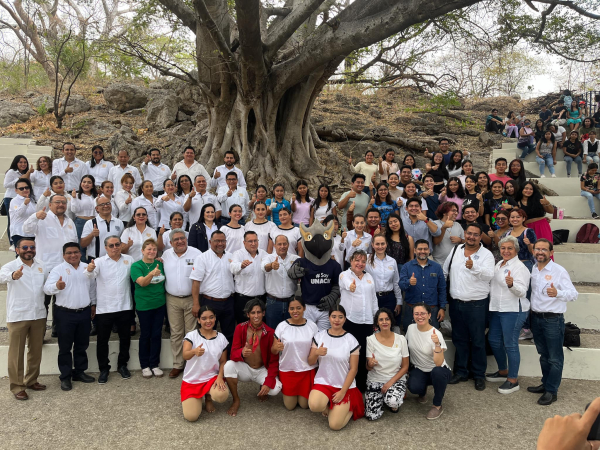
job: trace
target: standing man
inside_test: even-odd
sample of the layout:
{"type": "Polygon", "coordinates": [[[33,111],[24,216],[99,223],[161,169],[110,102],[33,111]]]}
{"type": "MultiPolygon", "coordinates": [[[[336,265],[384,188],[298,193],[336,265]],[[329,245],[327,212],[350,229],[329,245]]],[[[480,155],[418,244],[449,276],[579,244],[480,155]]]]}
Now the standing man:
{"type": "Polygon", "coordinates": [[[91,258],[97,258],[107,255],[105,246],[100,243],[105,241],[108,236],[115,235],[120,237],[124,229],[123,222],[112,216],[112,204],[110,199],[98,196],[96,199],[96,206],[95,208],[97,215],[94,219],[88,220],[85,224],[82,232],[81,247],[87,247],[87,255],[91,258]]]}
{"type": "Polygon", "coordinates": [[[432,238],[441,235],[441,230],[433,221],[428,218],[426,214],[422,212],[422,208],[421,199],[417,198],[411,198],[405,202],[405,210],[407,214],[400,213],[404,228],[407,234],[412,237],[415,242],[421,239],[427,240],[431,249],[432,245],[432,238]]]}
{"type": "MultiPolygon", "coordinates": [[[[450,148],[450,144],[448,138],[443,138],[439,140],[439,152],[441,152],[444,158],[444,164],[447,166],[450,162],[451,155],[450,148]]],[[[430,152],[427,148],[424,153],[424,157],[428,158],[432,158],[435,152],[430,152]]],[[[467,157],[470,153],[464,149],[463,153],[463,157],[467,157]]]]}
{"type": "MultiPolygon", "coordinates": [[[[76,228],[74,222],[66,215],[67,205],[67,200],[65,196],[59,195],[54,195],[50,197],[49,206],[50,211],[46,212],[46,208],[30,216],[25,222],[23,226],[24,232],[35,235],[37,239],[36,246],[38,251],[44,258],[44,267],[47,274],[58,265],[64,263],[63,254],[63,246],[67,243],[78,243],[78,238],[76,228]]],[[[46,295],[44,304],[47,312],[52,299],[54,298],[52,305],[52,326],[51,337],[57,337],[56,330],[55,297],[51,295],[46,295]]]]}
{"type": "Polygon", "coordinates": [[[370,200],[370,196],[363,192],[366,178],[365,175],[359,173],[355,173],[352,178],[352,186],[350,191],[346,192],[342,195],[338,204],[338,211],[343,210],[342,225],[346,230],[347,215],[350,204],[354,203],[355,207],[353,211],[354,215],[359,214],[365,216],[370,200]]]}
{"type": "Polygon", "coordinates": [[[167,165],[161,163],[161,153],[159,149],[154,148],[149,151],[140,167],[145,180],[150,180],[155,188],[153,195],[156,197],[163,195],[164,193],[163,187],[164,181],[170,177],[171,171],[167,165]]]}
{"type": "Polygon", "coordinates": [[[80,381],[86,383],[92,383],[96,379],[84,373],[88,366],[87,349],[89,345],[89,337],[91,325],[90,319],[94,318],[96,311],[95,291],[92,280],[85,275],[87,264],[80,262],[81,252],[78,244],[69,242],[63,246],[63,252],[64,262],[53,269],[50,273],[44,285],[44,292],[48,295],[56,295],[56,315],[59,351],[58,356],[58,365],[60,373],[61,388],[64,392],[72,389],[72,381],[80,381]]]}
{"type": "Polygon", "coordinates": [[[507,160],[502,157],[495,159],[495,167],[496,173],[490,174],[489,173],[490,183],[496,180],[500,180],[504,185],[508,181],[513,179],[508,175],[506,174],[507,166],[507,160]]]}
{"type": "Polygon", "coordinates": [[[482,241],[486,247],[490,247],[492,242],[491,238],[489,234],[490,228],[487,224],[483,224],[478,222],[479,214],[474,204],[471,204],[463,207],[463,218],[459,221],[464,231],[469,225],[474,224],[479,225],[482,229],[482,241]]]}
{"type": "MultiPolygon", "coordinates": [[[[403,191],[406,184],[407,184],[414,181],[412,177],[412,169],[410,166],[406,165],[401,167],[400,172],[399,182],[397,186],[398,190],[403,191]]],[[[421,192],[420,191],[420,187],[421,186],[417,185],[417,193],[421,192]]]]}
{"type": "Polygon", "coordinates": [[[65,192],[71,192],[74,190],[78,190],[81,179],[84,175],[88,174],[88,166],[82,161],[75,157],[76,153],[75,144],[68,142],[63,144],[62,152],[63,154],[63,158],[57,159],[52,162],[52,176],[58,175],[64,180],[65,188],[65,192]]]}
{"type": "Polygon", "coordinates": [[[197,175],[203,175],[209,184],[211,179],[205,168],[195,160],[195,152],[194,147],[188,146],[184,149],[183,156],[183,160],[179,162],[175,165],[171,174],[171,179],[175,181],[182,175],[188,175],[194,181],[197,175]]]}
{"type": "Polygon", "coordinates": [[[172,248],[165,251],[162,256],[166,280],[165,288],[167,293],[166,305],[170,328],[170,339],[173,358],[173,368],[169,374],[169,378],[176,378],[183,372],[185,365],[183,354],[183,342],[185,335],[195,329],[197,322],[193,313],[192,282],[190,278],[195,259],[202,254],[199,250],[188,245],[185,231],[179,227],[170,231],[169,236],[172,248]]]}
{"type": "Polygon", "coordinates": [[[198,221],[202,208],[206,204],[213,204],[216,212],[215,221],[218,221],[221,215],[221,206],[216,196],[207,191],[207,182],[204,175],[197,175],[194,180],[194,186],[193,188],[186,198],[183,207],[184,211],[188,213],[190,227],[198,221]]]}
{"type": "Polygon", "coordinates": [[[265,291],[265,278],[264,273],[261,268],[261,262],[263,258],[267,256],[266,252],[258,249],[258,235],[253,231],[244,232],[243,249],[238,250],[233,253],[233,260],[230,266],[230,271],[234,275],[235,291],[235,297],[234,306],[236,323],[238,324],[247,321],[248,317],[245,313],[245,307],[247,302],[254,298],[259,298],[264,301],[265,291]]]}
{"type": "Polygon", "coordinates": [[[131,297],[130,276],[130,270],[134,260],[131,256],[121,253],[121,244],[120,237],[116,235],[109,235],[104,240],[105,255],[91,261],[87,266],[85,274],[88,278],[96,280],[96,294],[97,302],[96,306],[97,332],[97,357],[100,373],[98,380],[98,384],[105,384],[108,380],[110,368],[109,359],[109,340],[113,326],[116,326],[119,339],[119,352],[117,362],[117,372],[125,379],[129,379],[131,375],[127,367],[129,359],[131,311],[133,306],[131,297]]]}
{"type": "Polygon", "coordinates": [[[233,255],[225,251],[226,245],[226,237],[222,231],[218,230],[212,233],[209,243],[211,248],[197,257],[194,263],[190,277],[192,281],[193,315],[197,317],[201,305],[207,305],[212,307],[216,314],[216,318],[220,325],[223,334],[231,345],[235,328],[234,301],[232,297],[234,290],[234,279],[229,267],[233,259],[233,255]]]}
{"type": "Polygon", "coordinates": [[[289,241],[286,235],[278,235],[275,239],[274,245],[275,253],[271,254],[266,254],[261,261],[261,268],[265,274],[265,287],[267,296],[265,321],[271,328],[275,329],[279,323],[290,317],[288,310],[289,303],[294,297],[297,287],[297,282],[288,276],[288,271],[291,267],[293,263],[300,256],[288,254],[289,241]]]}
{"type": "Polygon", "coordinates": [[[211,181],[211,189],[214,188],[218,189],[227,186],[225,175],[234,170],[238,177],[238,185],[243,188],[246,188],[246,184],[244,176],[241,170],[235,166],[236,161],[235,154],[232,150],[225,151],[224,160],[224,165],[219,166],[215,169],[213,177],[211,181]]]}
{"type": "Polygon", "coordinates": [[[454,374],[448,384],[453,384],[468,381],[469,369],[468,364],[470,354],[472,359],[471,368],[474,376],[475,390],[485,390],[485,372],[487,365],[487,359],[485,347],[486,314],[488,309],[488,298],[490,290],[490,282],[494,275],[495,260],[491,252],[481,244],[482,228],[477,224],[470,224],[465,231],[465,244],[460,245],[448,255],[443,267],[444,273],[450,286],[449,294],[450,314],[452,322],[452,340],[456,348],[454,370],[454,374]]]}
{"type": "Polygon", "coordinates": [[[121,179],[126,172],[133,176],[135,181],[133,191],[136,191],[142,182],[138,169],[129,164],[129,153],[125,150],[120,150],[118,153],[118,160],[119,164],[110,169],[107,179],[113,183],[114,189],[114,196],[123,189],[121,183],[121,179]]]}
{"type": "Polygon", "coordinates": [[[405,331],[413,321],[413,308],[415,304],[423,302],[431,307],[431,323],[435,328],[440,329],[440,322],[444,320],[447,306],[446,283],[442,266],[433,260],[429,259],[430,252],[429,241],[422,239],[415,242],[415,248],[416,258],[404,264],[400,272],[400,287],[405,295],[402,314],[402,326],[405,331]]]}
{"type": "Polygon", "coordinates": [[[542,394],[537,403],[541,405],[549,405],[557,400],[557,392],[561,382],[564,359],[563,347],[565,324],[564,317],[567,307],[567,302],[576,301],[578,293],[573,285],[566,269],[552,261],[553,251],[553,243],[541,237],[534,245],[534,255],[537,263],[532,270],[531,279],[531,329],[538,354],[540,355],[540,362],[542,373],[542,383],[538,386],[526,388],[529,392],[542,394]]]}
{"type": "Polygon", "coordinates": [[[221,225],[227,225],[230,221],[229,210],[232,205],[239,205],[242,209],[242,218],[238,223],[243,226],[245,223],[245,219],[248,215],[248,210],[249,196],[245,188],[240,187],[238,184],[238,180],[237,173],[232,171],[226,174],[226,181],[227,185],[224,187],[220,187],[217,192],[217,200],[220,202],[222,211],[221,214],[221,225]]]}
{"type": "Polygon", "coordinates": [[[37,382],[40,370],[43,340],[46,327],[46,310],[44,306],[44,296],[43,287],[47,275],[42,261],[36,258],[36,248],[35,241],[31,238],[24,238],[14,244],[18,257],[2,266],[0,270],[0,284],[8,284],[6,307],[7,326],[9,334],[8,369],[10,389],[17,400],[28,400],[26,390],[43,391],[47,387],[37,382]],[[28,348],[27,357],[27,371],[25,375],[25,347],[26,343],[28,348]]]}

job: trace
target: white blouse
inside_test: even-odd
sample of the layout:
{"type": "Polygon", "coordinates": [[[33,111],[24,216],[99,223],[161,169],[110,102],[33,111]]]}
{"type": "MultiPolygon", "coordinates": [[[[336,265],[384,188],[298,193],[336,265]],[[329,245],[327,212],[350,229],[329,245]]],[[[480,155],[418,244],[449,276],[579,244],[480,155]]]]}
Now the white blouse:
{"type": "Polygon", "coordinates": [[[112,162],[106,161],[102,159],[99,163],[97,163],[92,169],[91,165],[91,161],[87,161],[86,164],[88,167],[88,173],[94,177],[96,186],[101,186],[102,182],[106,181],[108,178],[108,176],[110,169],[115,166],[112,162]]]}
{"type": "Polygon", "coordinates": [[[238,228],[233,228],[228,225],[223,226],[219,229],[225,234],[226,240],[226,251],[233,254],[236,251],[244,248],[243,243],[244,236],[245,230],[243,225],[238,228]]]}
{"type": "Polygon", "coordinates": [[[347,235],[344,241],[346,253],[346,261],[350,262],[351,255],[358,250],[362,250],[369,254],[371,247],[372,237],[367,231],[363,231],[362,237],[360,237],[361,242],[356,248],[351,244],[358,238],[357,234],[355,230],[347,231],[347,235]]]}
{"type": "Polygon", "coordinates": [[[402,305],[402,293],[399,284],[399,276],[397,262],[387,254],[383,260],[374,255],[373,264],[368,260],[365,269],[365,271],[373,277],[376,292],[386,292],[393,291],[398,305],[402,305]]]}
{"type": "Polygon", "coordinates": [[[308,364],[308,358],[314,337],[318,332],[317,324],[306,318],[306,323],[301,325],[292,324],[287,320],[280,323],[276,328],[275,333],[275,337],[283,343],[284,349],[280,352],[279,365],[279,370],[283,372],[303,372],[311,370],[315,368],[317,364],[311,365],[308,364]]]}
{"type": "Polygon", "coordinates": [[[71,210],[75,216],[82,217],[92,217],[96,215],[95,204],[95,198],[91,195],[81,194],[81,199],[79,199],[79,194],[77,194],[71,202],[71,210]]]}
{"type": "Polygon", "coordinates": [[[52,176],[51,171],[47,174],[40,170],[36,170],[30,175],[30,179],[32,183],[34,191],[35,198],[39,200],[43,194],[46,190],[46,189],[50,187],[50,179],[52,176]]]}
{"type": "Polygon", "coordinates": [[[268,244],[270,240],[270,235],[277,226],[271,221],[267,221],[261,224],[257,224],[252,221],[246,223],[244,227],[245,231],[254,231],[257,235],[259,243],[258,248],[266,252],[268,248],[268,244]]]}
{"type": "Polygon", "coordinates": [[[529,287],[531,275],[528,269],[519,259],[517,255],[502,266],[504,260],[497,263],[494,270],[494,276],[491,281],[490,288],[490,301],[489,310],[500,312],[519,312],[521,306],[521,312],[529,311],[530,307],[530,303],[526,296],[529,287]],[[506,278],[509,272],[513,280],[513,284],[510,289],[506,283],[506,278]]]}
{"type": "Polygon", "coordinates": [[[206,382],[219,375],[219,362],[223,352],[228,347],[228,341],[223,334],[219,333],[213,339],[207,339],[201,335],[199,330],[195,330],[186,334],[184,340],[192,343],[192,350],[201,345],[206,350],[202,356],[193,356],[186,364],[183,376],[183,381],[192,384],[198,384],[206,382]]]}
{"type": "Polygon", "coordinates": [[[159,228],[158,224],[159,220],[159,213],[156,207],[156,200],[153,196],[151,201],[146,198],[142,195],[134,199],[131,204],[131,212],[133,213],[137,207],[141,207],[145,208],[148,215],[148,220],[151,227],[155,229],[159,228]]]}
{"type": "MultiPolygon", "coordinates": [[[[318,357],[318,370],[313,384],[320,384],[342,389],[350,368],[350,355],[359,355],[360,345],[354,336],[347,332],[340,336],[333,336],[328,333],[328,330],[322,330],[316,334],[313,340],[312,348],[319,348],[322,344],[327,350],[327,355],[318,357]]],[[[356,388],[356,383],[354,379],[348,389],[356,388]]]]}
{"type": "Polygon", "coordinates": [[[149,239],[157,240],[157,236],[155,230],[147,226],[142,233],[138,230],[136,225],[126,228],[123,232],[121,236],[121,243],[128,244],[129,237],[133,240],[133,244],[128,250],[127,254],[133,257],[134,261],[138,261],[142,258],[142,254],[141,250],[143,242],[149,239]]]}
{"type": "Polygon", "coordinates": [[[340,304],[346,309],[346,319],[356,324],[372,324],[375,312],[378,310],[378,303],[376,295],[375,284],[373,278],[369,273],[365,273],[361,280],[349,269],[340,274],[339,279],[341,298],[340,304]],[[355,293],[350,291],[350,286],[354,281],[356,285],[355,293]]]}
{"type": "Polygon", "coordinates": [[[288,238],[289,244],[288,253],[295,255],[297,255],[298,242],[301,240],[301,235],[298,227],[294,227],[288,230],[283,229],[278,226],[274,226],[270,235],[271,239],[275,244],[276,237],[280,235],[284,235],[288,238]]]}
{"type": "Polygon", "coordinates": [[[36,213],[36,204],[31,198],[29,203],[25,205],[26,198],[18,194],[11,200],[9,207],[10,227],[10,232],[11,236],[25,236],[30,237],[35,235],[24,233],[23,229],[23,225],[25,222],[31,215],[36,213]]]}
{"type": "MultiPolygon", "coordinates": [[[[402,359],[409,356],[409,352],[407,342],[404,336],[394,333],[394,342],[392,347],[385,346],[377,340],[376,334],[367,337],[367,347],[366,354],[368,358],[374,356],[378,363],[368,373],[367,377],[368,381],[375,383],[386,383],[392,379],[400,370],[402,365],[402,359]]],[[[406,380],[406,374],[400,379],[401,380],[406,380]]]]}
{"type": "Polygon", "coordinates": [[[183,207],[184,202],[181,197],[175,196],[175,200],[168,199],[167,201],[163,200],[164,195],[158,197],[155,202],[155,205],[160,215],[160,218],[158,223],[157,228],[164,226],[166,229],[170,229],[170,217],[173,212],[179,212],[183,215],[184,212],[183,207]]]}
{"type": "Polygon", "coordinates": [[[315,199],[314,206],[314,219],[320,222],[321,222],[329,215],[333,214],[333,210],[336,206],[336,202],[331,202],[331,208],[328,208],[328,205],[322,206],[315,206],[317,205],[317,201],[315,199]]]}
{"type": "Polygon", "coordinates": [[[10,169],[5,173],[4,181],[3,184],[6,190],[5,195],[6,198],[13,198],[17,196],[15,188],[16,183],[21,176],[22,178],[22,174],[18,171],[10,169]]]}

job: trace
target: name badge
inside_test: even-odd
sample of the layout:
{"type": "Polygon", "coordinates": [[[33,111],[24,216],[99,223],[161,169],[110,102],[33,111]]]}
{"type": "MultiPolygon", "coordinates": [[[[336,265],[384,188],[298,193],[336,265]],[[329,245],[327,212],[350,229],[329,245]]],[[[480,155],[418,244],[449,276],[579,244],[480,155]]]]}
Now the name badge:
{"type": "Polygon", "coordinates": [[[507,275],[509,271],[506,267],[504,270],[504,274],[507,275]]]}
{"type": "Polygon", "coordinates": [[[430,277],[437,277],[437,273],[430,273],[430,277]]]}
{"type": "Polygon", "coordinates": [[[479,255],[473,255],[472,259],[477,260],[479,259],[479,255]]]}
{"type": "Polygon", "coordinates": [[[102,164],[102,168],[106,168],[106,164],[102,164]]]}

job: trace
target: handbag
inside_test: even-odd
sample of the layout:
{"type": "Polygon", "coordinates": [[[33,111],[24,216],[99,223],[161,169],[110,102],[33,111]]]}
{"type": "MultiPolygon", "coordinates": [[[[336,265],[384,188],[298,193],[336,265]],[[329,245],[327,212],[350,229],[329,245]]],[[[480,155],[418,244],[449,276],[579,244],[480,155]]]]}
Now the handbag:
{"type": "Polygon", "coordinates": [[[564,339],[563,346],[568,348],[572,351],[570,347],[581,347],[580,334],[581,332],[579,328],[576,324],[573,324],[570,322],[565,323],[564,339]]]}
{"type": "Polygon", "coordinates": [[[0,215],[2,216],[6,216],[8,215],[6,207],[6,205],[3,200],[2,203],[0,205],[0,215]]]}

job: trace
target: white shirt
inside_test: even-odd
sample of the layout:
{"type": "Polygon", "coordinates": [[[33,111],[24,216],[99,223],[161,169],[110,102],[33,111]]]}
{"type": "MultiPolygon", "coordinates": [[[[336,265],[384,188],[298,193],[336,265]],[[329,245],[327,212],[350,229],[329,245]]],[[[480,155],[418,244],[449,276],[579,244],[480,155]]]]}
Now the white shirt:
{"type": "Polygon", "coordinates": [[[116,205],[116,209],[118,212],[118,218],[124,222],[128,222],[132,217],[133,211],[132,207],[133,201],[138,196],[132,191],[131,194],[124,190],[121,190],[115,195],[114,202],[116,205]],[[133,200],[127,204],[126,201],[129,197],[130,194],[133,200]]]}
{"type": "Polygon", "coordinates": [[[0,270],[0,284],[7,284],[8,288],[6,304],[6,322],[9,323],[32,320],[36,320],[46,318],[47,314],[44,304],[44,293],[43,289],[46,278],[46,272],[42,261],[37,258],[34,259],[31,267],[23,263],[20,257],[17,258],[3,265],[0,270]],[[21,268],[23,265],[23,276],[17,280],[12,280],[12,274],[21,268]]]}
{"type": "MultiPolygon", "coordinates": [[[[189,211],[187,212],[190,225],[192,225],[199,220],[202,208],[206,204],[212,204],[215,208],[215,212],[222,210],[220,204],[217,200],[217,197],[207,191],[203,195],[196,191],[195,195],[191,199],[191,205],[189,211]]],[[[183,197],[183,205],[188,200],[189,194],[184,196],[183,197]]]]}
{"type": "Polygon", "coordinates": [[[299,258],[299,256],[287,253],[285,259],[283,259],[275,253],[271,254],[267,254],[263,258],[260,265],[265,275],[265,285],[266,293],[273,297],[282,299],[285,298],[289,298],[295,294],[297,287],[297,283],[287,275],[287,272],[291,267],[294,261],[299,258]],[[279,263],[279,269],[266,272],[265,266],[277,260],[279,263]]]}
{"type": "Polygon", "coordinates": [[[394,292],[398,306],[402,304],[402,293],[399,284],[399,275],[396,261],[387,254],[382,261],[376,254],[373,261],[374,266],[367,260],[365,271],[373,277],[376,292],[383,292],[394,291],[394,292]]]}
{"type": "Polygon", "coordinates": [[[196,161],[188,168],[183,160],[177,163],[176,163],[171,173],[171,174],[175,173],[178,180],[182,175],[188,175],[192,182],[192,186],[194,185],[195,179],[197,175],[203,175],[206,180],[208,186],[211,182],[211,178],[206,169],[201,164],[196,161]]]}
{"type": "MultiPolygon", "coordinates": [[[[407,342],[404,336],[394,333],[394,342],[392,347],[385,346],[377,340],[375,333],[367,337],[367,344],[366,355],[371,358],[373,354],[378,363],[367,373],[367,381],[375,383],[387,383],[400,371],[402,364],[402,358],[409,357],[409,352],[407,342]]],[[[401,380],[406,380],[406,374],[400,379],[401,380]]]]}
{"type": "Polygon", "coordinates": [[[246,189],[246,182],[243,174],[241,170],[235,166],[231,169],[229,169],[224,165],[219,165],[215,170],[210,184],[210,188],[216,188],[218,189],[222,187],[227,186],[226,181],[226,174],[232,171],[236,173],[238,178],[238,186],[246,189]],[[221,177],[216,178],[216,173],[219,172],[221,177]]]}
{"type": "Polygon", "coordinates": [[[92,273],[85,270],[85,274],[88,278],[96,280],[96,296],[97,300],[96,309],[96,314],[101,314],[132,310],[130,279],[130,273],[131,265],[135,262],[131,256],[122,254],[117,261],[114,260],[107,255],[97,258],[94,261],[96,267],[92,273]]]}
{"type": "Polygon", "coordinates": [[[258,248],[266,252],[268,249],[268,245],[270,241],[270,235],[277,226],[271,221],[267,221],[261,224],[258,224],[252,221],[246,223],[244,227],[245,231],[252,231],[256,233],[258,238],[259,244],[258,248]]]}
{"type": "Polygon", "coordinates": [[[62,158],[53,160],[52,165],[52,175],[58,175],[64,180],[65,186],[65,191],[71,192],[73,190],[78,190],[80,182],[83,176],[88,174],[88,166],[82,161],[76,158],[69,164],[65,158],[62,158]],[[73,172],[67,173],[65,171],[68,165],[73,168],[73,172]]]}
{"type": "Polygon", "coordinates": [[[165,251],[162,256],[165,275],[166,279],[165,288],[168,294],[179,297],[187,297],[191,296],[192,290],[192,281],[190,278],[195,259],[203,253],[195,248],[188,246],[186,252],[180,256],[176,254],[173,248],[165,251]]]}
{"type": "MultiPolygon", "coordinates": [[[[318,370],[313,384],[321,384],[337,388],[341,388],[344,384],[350,368],[350,355],[359,355],[360,345],[354,336],[347,332],[341,336],[333,336],[329,335],[328,330],[323,330],[314,335],[312,347],[319,348],[322,343],[327,350],[327,355],[318,357],[318,370]]],[[[356,387],[356,383],[354,379],[349,388],[351,389],[356,387]]]]}
{"type": "Polygon", "coordinates": [[[23,229],[23,225],[29,216],[36,213],[36,205],[34,201],[30,199],[30,201],[26,206],[25,202],[26,198],[18,194],[10,201],[9,207],[10,227],[10,232],[11,236],[26,236],[30,237],[35,235],[32,233],[26,233],[23,229]]]}
{"type": "MultiPolygon", "coordinates": [[[[233,228],[228,225],[223,226],[219,229],[225,234],[226,240],[226,251],[232,254],[238,250],[244,248],[243,243],[243,238],[245,231],[243,225],[238,228],[233,228]]],[[[208,239],[208,233],[207,236],[208,239]]]]}
{"type": "Polygon", "coordinates": [[[167,196],[165,195],[160,196],[155,200],[154,204],[160,214],[160,218],[158,222],[157,228],[163,227],[164,225],[166,229],[170,229],[170,217],[172,213],[177,212],[181,213],[183,217],[184,212],[183,207],[184,202],[181,197],[175,196],[175,200],[169,199],[165,201],[162,197],[167,196]]]}
{"type": "MultiPolygon", "coordinates": [[[[50,172],[47,174],[40,170],[36,170],[30,175],[30,179],[33,186],[35,198],[39,201],[46,189],[50,187],[50,178],[52,177],[52,173],[50,172]]],[[[7,175],[8,177],[8,172],[5,178],[5,184],[7,175]]],[[[6,194],[9,192],[7,188],[6,194]]],[[[7,198],[10,196],[6,195],[7,198]]]]}
{"type": "Polygon", "coordinates": [[[335,202],[331,202],[331,208],[329,208],[327,204],[324,206],[317,206],[319,199],[318,199],[314,201],[314,219],[320,222],[324,222],[323,221],[328,215],[332,214],[333,208],[337,207],[335,202]]]}
{"type": "Polygon", "coordinates": [[[340,304],[346,309],[346,319],[356,324],[372,324],[374,315],[378,308],[378,301],[376,296],[375,285],[373,278],[369,273],[363,274],[362,281],[349,269],[340,274],[339,278],[339,282],[341,298],[340,304]],[[350,286],[354,280],[356,283],[355,293],[350,291],[350,286]]]}
{"type": "Polygon", "coordinates": [[[91,161],[87,161],[86,164],[88,167],[88,173],[94,177],[96,186],[101,186],[104,181],[108,180],[110,169],[114,167],[113,163],[102,159],[99,163],[95,164],[95,165],[92,169],[91,165],[91,161]]]}
{"type": "Polygon", "coordinates": [[[298,242],[300,241],[302,237],[298,227],[293,227],[290,229],[283,229],[278,226],[274,226],[270,234],[271,240],[275,243],[277,236],[284,235],[288,238],[289,244],[288,253],[293,255],[297,255],[298,242]]]}
{"type": "MultiPolygon", "coordinates": [[[[109,236],[115,236],[120,237],[124,230],[124,227],[122,221],[111,216],[111,218],[109,222],[99,216],[96,216],[97,225],[99,232],[99,236],[92,239],[91,243],[87,247],[87,254],[89,257],[98,258],[106,255],[106,251],[104,243],[105,238],[109,236]],[[96,239],[100,239],[99,251],[100,249],[100,254],[96,256],[96,239]]],[[[84,238],[89,236],[93,230],[93,225],[92,220],[88,220],[84,225],[81,237],[84,238]]]]}
{"type": "Polygon", "coordinates": [[[219,362],[222,355],[228,345],[228,341],[223,334],[218,332],[216,337],[211,339],[206,339],[201,335],[199,330],[195,330],[186,334],[184,340],[192,343],[192,349],[196,348],[202,344],[202,347],[205,351],[201,357],[194,356],[186,362],[183,377],[184,382],[192,384],[199,384],[207,382],[218,375],[220,366],[219,362]]]}
{"type": "Polygon", "coordinates": [[[368,254],[372,252],[370,252],[372,237],[367,231],[363,231],[362,237],[360,237],[361,242],[359,246],[355,247],[351,244],[358,238],[357,234],[355,230],[351,230],[347,232],[347,235],[344,241],[346,254],[346,261],[350,262],[351,255],[358,250],[363,250],[368,254]]]}
{"type": "Polygon", "coordinates": [[[288,320],[279,323],[275,330],[275,337],[283,343],[284,349],[280,352],[279,363],[279,370],[283,372],[304,372],[314,369],[317,365],[309,365],[308,360],[314,336],[318,333],[318,328],[316,324],[307,318],[306,323],[301,325],[290,324],[288,320]]]}
{"type": "Polygon", "coordinates": [[[265,278],[264,273],[261,269],[261,261],[267,254],[263,250],[258,250],[256,256],[253,257],[245,248],[241,248],[233,253],[233,260],[230,266],[230,271],[234,276],[235,292],[247,296],[253,297],[260,296],[265,294],[265,278]],[[248,260],[252,262],[250,265],[242,269],[241,265],[244,260],[248,260]]]}
{"type": "Polygon", "coordinates": [[[341,267],[343,267],[344,261],[345,241],[343,244],[341,241],[342,239],[340,235],[336,235],[334,238],[334,244],[332,250],[332,255],[334,260],[339,263],[341,267]]]}
{"type": "Polygon", "coordinates": [[[92,279],[87,277],[84,272],[87,272],[87,264],[80,262],[77,268],[63,260],[63,263],[52,269],[44,285],[44,292],[48,295],[56,295],[56,305],[71,309],[85,308],[91,304],[95,305],[96,301],[95,284],[92,279]],[[60,290],[55,286],[61,276],[66,288],[60,290]]]}
{"type": "Polygon", "coordinates": [[[503,266],[503,260],[497,263],[494,270],[494,276],[491,281],[490,288],[490,303],[489,310],[501,312],[520,312],[519,305],[522,312],[529,311],[530,307],[530,303],[526,296],[530,281],[531,276],[526,266],[519,260],[517,255],[503,266]],[[505,279],[509,272],[513,280],[513,286],[509,289],[505,279]]]}
{"type": "Polygon", "coordinates": [[[220,202],[222,211],[222,217],[230,218],[229,208],[234,205],[239,205],[242,209],[242,218],[247,217],[248,213],[249,196],[245,188],[238,186],[235,191],[233,191],[231,196],[226,196],[229,190],[229,186],[220,187],[217,192],[217,200],[220,202]]]}
{"type": "Polygon", "coordinates": [[[194,264],[190,278],[192,280],[201,281],[199,293],[201,294],[216,298],[228,298],[234,293],[234,281],[233,276],[229,269],[234,256],[226,250],[220,259],[212,249],[209,249],[197,257],[194,264]]]}
{"type": "Polygon", "coordinates": [[[125,229],[121,235],[121,241],[127,245],[130,237],[134,243],[127,252],[128,255],[132,256],[135,262],[143,258],[142,257],[141,248],[144,241],[151,239],[157,240],[157,236],[155,230],[151,228],[147,227],[141,232],[138,230],[135,224],[134,225],[125,229]]]}
{"type": "MultiPolygon", "coordinates": [[[[566,131],[564,127],[560,126],[557,126],[557,131],[555,134],[554,132],[555,140],[558,144],[562,143],[563,135],[566,131]]],[[[568,140],[568,135],[567,138],[568,140]]]]}
{"type": "Polygon", "coordinates": [[[15,187],[17,180],[23,176],[19,171],[12,170],[14,169],[9,169],[5,174],[3,185],[6,190],[5,195],[6,198],[13,198],[17,195],[16,192],[15,187]]]}
{"type": "MultiPolygon", "coordinates": [[[[481,245],[477,252],[470,256],[474,264],[471,269],[467,269],[465,265],[468,259],[464,255],[465,244],[458,247],[454,256],[454,260],[452,264],[450,276],[450,294],[452,298],[464,301],[482,300],[488,296],[490,291],[490,282],[494,275],[494,269],[495,261],[491,252],[481,245]]],[[[452,255],[452,251],[448,256],[443,267],[445,277],[448,279],[448,268],[452,255]]]]}
{"type": "Polygon", "coordinates": [[[148,180],[152,182],[155,191],[159,191],[163,190],[164,182],[165,180],[170,178],[171,172],[170,168],[166,164],[160,163],[157,165],[151,162],[147,165],[146,162],[141,162],[140,168],[144,177],[144,180],[148,180]]]}
{"type": "Polygon", "coordinates": [[[51,211],[47,211],[47,217],[43,220],[39,220],[34,213],[27,219],[23,226],[23,231],[36,236],[36,253],[44,263],[45,269],[48,273],[56,266],[64,262],[62,251],[62,246],[68,242],[78,242],[78,238],[76,228],[73,221],[64,215],[62,226],[56,215],[51,211]]]}
{"type": "MultiPolygon", "coordinates": [[[[49,207],[50,198],[54,195],[58,195],[53,191],[51,191],[51,195],[47,197],[43,195],[39,197],[37,202],[36,209],[38,212],[46,208],[46,212],[49,212],[50,208],[49,207]]],[[[71,195],[67,193],[63,194],[67,201],[67,208],[65,212],[65,215],[74,221],[76,217],[72,211],[72,201],[73,199],[71,195]]]]}
{"type": "Polygon", "coordinates": [[[155,229],[159,228],[158,224],[159,222],[159,212],[156,205],[156,199],[152,196],[150,201],[142,195],[133,200],[131,204],[131,209],[132,215],[136,208],[141,207],[145,208],[146,212],[148,216],[148,221],[151,227],[155,229]]]}
{"type": "MultiPolygon", "coordinates": [[[[170,240],[170,232],[165,232],[162,236],[163,243],[164,247],[163,252],[164,252],[172,247],[170,240]]],[[[186,237],[186,241],[189,237],[189,232],[186,231],[185,233],[186,237]]]]}
{"type": "Polygon", "coordinates": [[[95,205],[95,198],[91,195],[81,194],[81,199],[79,199],[79,193],[71,200],[71,210],[75,216],[82,217],[91,217],[96,215],[95,205]]]}
{"type": "Polygon", "coordinates": [[[134,186],[133,190],[136,191],[137,189],[142,183],[141,177],[138,169],[129,164],[124,168],[119,165],[112,167],[109,172],[107,179],[113,183],[114,189],[114,194],[118,193],[119,191],[123,189],[121,182],[122,177],[127,173],[131,174],[134,178],[134,186]]]}
{"type": "Polygon", "coordinates": [[[582,147],[583,145],[583,155],[587,155],[589,151],[590,148],[592,148],[592,146],[598,142],[598,139],[595,139],[593,143],[591,140],[592,139],[587,139],[583,142],[582,147]]]}
{"type": "Polygon", "coordinates": [[[577,299],[578,293],[572,283],[568,273],[563,267],[550,260],[546,266],[540,271],[537,264],[533,268],[531,275],[531,311],[538,312],[565,313],[567,308],[566,303],[577,299]],[[552,283],[557,290],[557,296],[553,298],[547,295],[547,289],[552,283]]]}
{"type": "MultiPolygon", "coordinates": [[[[441,332],[433,327],[428,331],[423,332],[419,331],[416,324],[411,324],[408,328],[406,334],[410,356],[411,363],[417,368],[423,372],[431,372],[436,366],[433,359],[435,349],[435,345],[431,337],[434,331],[438,337],[442,351],[448,349],[441,332]]],[[[449,367],[444,359],[442,367],[449,367]]]]}

